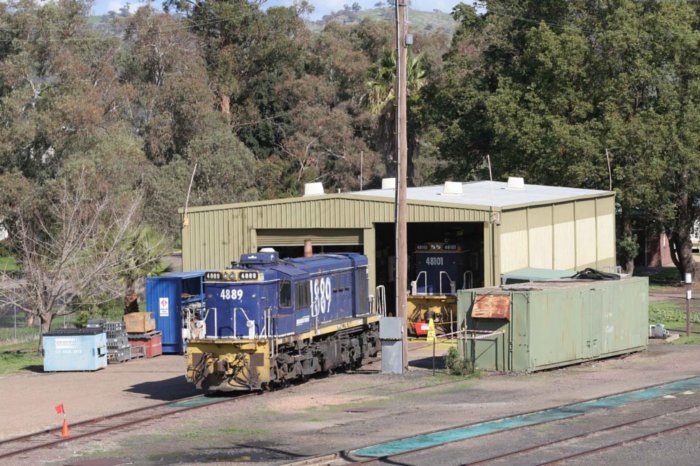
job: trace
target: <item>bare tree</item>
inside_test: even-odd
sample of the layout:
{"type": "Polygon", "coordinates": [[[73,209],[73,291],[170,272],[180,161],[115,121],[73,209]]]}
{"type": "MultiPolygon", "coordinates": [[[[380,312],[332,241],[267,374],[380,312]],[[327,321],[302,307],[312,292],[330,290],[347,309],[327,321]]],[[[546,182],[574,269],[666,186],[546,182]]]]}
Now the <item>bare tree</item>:
{"type": "Polygon", "coordinates": [[[75,179],[58,181],[45,195],[46,203],[39,208],[25,209],[19,212],[11,234],[21,267],[20,277],[12,277],[0,271],[0,304],[14,304],[26,313],[40,318],[42,334],[48,331],[54,317],[70,314],[81,307],[98,305],[123,296],[125,283],[123,279],[136,264],[143,265],[143,260],[135,257],[137,249],[130,240],[137,229],[142,197],[132,194],[116,194],[107,188],[100,178],[82,171],[75,179]]]}

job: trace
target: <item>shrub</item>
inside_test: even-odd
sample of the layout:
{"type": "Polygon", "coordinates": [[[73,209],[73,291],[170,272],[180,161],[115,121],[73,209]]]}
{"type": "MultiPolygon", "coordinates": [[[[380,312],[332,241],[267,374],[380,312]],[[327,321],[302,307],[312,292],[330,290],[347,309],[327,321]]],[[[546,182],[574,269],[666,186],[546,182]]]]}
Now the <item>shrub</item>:
{"type": "Polygon", "coordinates": [[[445,356],[445,365],[451,375],[463,375],[470,374],[474,372],[472,363],[469,360],[461,358],[458,351],[456,347],[450,347],[447,354],[445,356]]]}

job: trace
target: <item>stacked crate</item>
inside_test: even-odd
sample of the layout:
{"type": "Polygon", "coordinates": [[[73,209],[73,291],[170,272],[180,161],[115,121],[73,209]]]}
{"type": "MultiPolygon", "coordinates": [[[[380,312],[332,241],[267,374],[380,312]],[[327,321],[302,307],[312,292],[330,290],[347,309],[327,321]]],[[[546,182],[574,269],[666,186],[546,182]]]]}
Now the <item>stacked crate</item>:
{"type": "Polygon", "coordinates": [[[108,363],[119,363],[127,361],[131,359],[131,345],[130,347],[125,327],[124,322],[120,321],[106,321],[104,324],[104,328],[107,335],[108,363]]]}
{"type": "Polygon", "coordinates": [[[137,354],[145,356],[147,358],[151,358],[162,354],[162,339],[161,332],[155,330],[155,321],[152,316],[152,312],[138,312],[125,315],[126,330],[128,335],[128,342],[133,352],[137,354]]]}

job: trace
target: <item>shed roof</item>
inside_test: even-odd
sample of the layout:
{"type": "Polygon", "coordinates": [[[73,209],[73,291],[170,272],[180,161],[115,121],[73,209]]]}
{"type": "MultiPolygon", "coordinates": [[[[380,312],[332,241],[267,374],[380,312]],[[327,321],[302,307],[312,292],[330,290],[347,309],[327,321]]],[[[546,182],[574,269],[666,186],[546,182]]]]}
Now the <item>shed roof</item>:
{"type": "MultiPolygon", "coordinates": [[[[557,203],[575,200],[613,196],[615,192],[597,190],[525,184],[522,189],[507,188],[507,182],[487,181],[462,182],[462,194],[443,194],[444,186],[440,185],[407,188],[407,201],[413,204],[437,205],[441,204],[457,205],[461,207],[487,211],[493,208],[501,210],[519,208],[533,205],[557,203]]],[[[235,208],[265,206],[280,204],[316,201],[326,199],[358,199],[385,202],[393,202],[396,190],[392,189],[374,189],[342,193],[334,193],[260,201],[190,207],[187,212],[199,212],[235,208]]],[[[184,212],[180,207],[179,212],[184,212]]]]}
{"type": "MultiPolygon", "coordinates": [[[[538,185],[527,184],[521,189],[507,188],[507,182],[487,181],[462,182],[462,194],[443,194],[443,185],[407,188],[407,201],[450,203],[469,206],[509,208],[555,202],[560,202],[578,199],[614,195],[612,191],[607,191],[538,185]]],[[[351,194],[361,196],[394,198],[395,194],[394,189],[375,189],[355,192],[351,194]]]]}

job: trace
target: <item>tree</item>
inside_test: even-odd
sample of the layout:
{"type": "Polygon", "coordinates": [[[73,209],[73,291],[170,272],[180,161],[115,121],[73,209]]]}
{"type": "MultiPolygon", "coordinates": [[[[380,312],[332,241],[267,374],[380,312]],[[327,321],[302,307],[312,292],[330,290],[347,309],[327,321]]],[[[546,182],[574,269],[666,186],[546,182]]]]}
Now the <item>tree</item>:
{"type": "MultiPolygon", "coordinates": [[[[375,66],[373,76],[367,81],[368,95],[367,101],[373,114],[378,115],[378,142],[381,148],[380,152],[384,154],[389,172],[396,174],[396,162],[393,157],[396,153],[395,128],[396,124],[395,103],[396,69],[397,63],[396,52],[393,48],[391,51],[386,50],[381,62],[375,66]]],[[[409,180],[413,180],[413,160],[416,149],[416,134],[415,127],[411,123],[416,113],[416,107],[420,99],[419,91],[427,83],[427,74],[422,56],[415,56],[409,51],[407,62],[407,104],[409,125],[408,126],[408,154],[407,167],[409,180]]]]}
{"type": "Polygon", "coordinates": [[[42,190],[40,198],[45,201],[33,208],[28,204],[22,205],[12,226],[12,242],[21,266],[21,276],[17,279],[0,272],[0,298],[3,304],[13,303],[27,314],[36,316],[40,320],[42,333],[47,332],[54,317],[70,314],[81,307],[97,305],[121,296],[124,291],[123,277],[133,268],[135,259],[143,266],[143,259],[134,257],[143,252],[143,244],[138,248],[131,248],[129,240],[138,221],[141,202],[140,196],[114,195],[109,189],[105,189],[102,178],[83,171],[79,177],[72,179],[62,179],[46,185],[42,190]]]}
{"type": "Polygon", "coordinates": [[[442,132],[441,143],[458,166],[476,173],[484,156],[490,154],[496,176],[525,175],[531,182],[616,190],[619,206],[618,221],[621,242],[629,244],[635,228],[663,228],[669,233],[680,271],[694,271],[689,235],[697,210],[700,145],[696,142],[698,87],[698,6],[690,2],[623,1],[607,2],[555,2],[492,0],[486,2],[487,14],[480,16],[464,5],[456,9],[461,22],[450,52],[445,59],[445,74],[434,90],[434,118],[442,132]]]}

